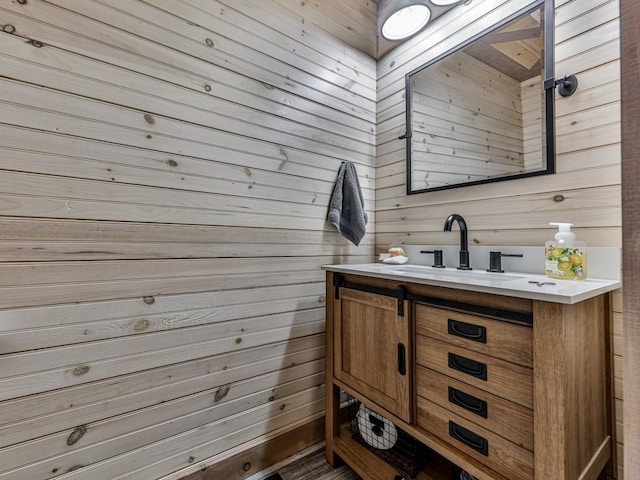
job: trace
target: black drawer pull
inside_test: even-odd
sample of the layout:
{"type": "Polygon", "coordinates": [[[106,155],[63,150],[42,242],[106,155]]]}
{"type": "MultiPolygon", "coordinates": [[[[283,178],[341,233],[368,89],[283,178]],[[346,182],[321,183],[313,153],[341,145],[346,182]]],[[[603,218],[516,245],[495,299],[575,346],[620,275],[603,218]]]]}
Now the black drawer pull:
{"type": "Polygon", "coordinates": [[[487,364],[479,362],[448,352],[448,366],[453,369],[457,370],[468,375],[478,378],[484,381],[487,381],[487,364]]]}
{"type": "Polygon", "coordinates": [[[471,412],[484,418],[488,418],[488,411],[487,402],[485,401],[463,392],[453,387],[449,386],[448,389],[448,394],[449,402],[459,406],[471,412]]]}
{"type": "Polygon", "coordinates": [[[487,343],[486,327],[472,324],[452,319],[448,319],[448,334],[453,335],[476,342],[487,343]]]}
{"type": "Polygon", "coordinates": [[[398,372],[402,375],[406,375],[406,349],[403,343],[399,343],[397,347],[397,358],[398,372]]]}
{"type": "Polygon", "coordinates": [[[488,440],[457,424],[452,421],[449,421],[449,432],[450,436],[463,443],[473,449],[486,456],[488,456],[488,440]]]}

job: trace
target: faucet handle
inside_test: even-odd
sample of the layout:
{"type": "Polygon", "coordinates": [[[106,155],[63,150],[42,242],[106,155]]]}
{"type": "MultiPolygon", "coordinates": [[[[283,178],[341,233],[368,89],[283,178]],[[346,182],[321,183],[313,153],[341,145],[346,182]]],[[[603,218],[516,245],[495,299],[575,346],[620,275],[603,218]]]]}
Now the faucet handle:
{"type": "Polygon", "coordinates": [[[441,250],[434,250],[430,251],[422,250],[419,252],[422,254],[433,254],[434,256],[434,264],[431,266],[434,268],[445,268],[445,265],[443,263],[443,251],[441,250]]]}
{"type": "Polygon", "coordinates": [[[490,251],[490,258],[489,267],[486,272],[503,273],[504,271],[501,266],[501,257],[518,257],[522,258],[524,254],[504,254],[499,251],[490,251]]]}

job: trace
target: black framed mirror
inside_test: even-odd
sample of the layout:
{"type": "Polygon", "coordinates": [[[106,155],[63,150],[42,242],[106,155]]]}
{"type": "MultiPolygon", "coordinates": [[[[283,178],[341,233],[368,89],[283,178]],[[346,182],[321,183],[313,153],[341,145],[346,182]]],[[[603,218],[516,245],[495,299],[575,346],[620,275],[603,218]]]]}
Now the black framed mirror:
{"type": "Polygon", "coordinates": [[[407,194],[412,194],[555,173],[553,20],[553,0],[539,0],[406,75],[406,134],[401,138],[406,138],[407,174],[407,194]]]}

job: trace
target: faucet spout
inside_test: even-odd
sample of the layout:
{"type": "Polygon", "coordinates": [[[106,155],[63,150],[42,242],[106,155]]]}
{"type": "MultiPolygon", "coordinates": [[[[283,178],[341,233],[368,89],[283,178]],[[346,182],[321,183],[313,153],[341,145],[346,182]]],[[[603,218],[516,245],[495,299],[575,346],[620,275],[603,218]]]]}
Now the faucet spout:
{"type": "Polygon", "coordinates": [[[444,226],[444,231],[451,232],[454,221],[458,223],[460,231],[460,255],[459,253],[460,260],[458,269],[465,270],[469,270],[473,269],[469,266],[468,235],[467,237],[468,231],[466,222],[462,216],[458,214],[451,214],[446,220],[444,226]]]}

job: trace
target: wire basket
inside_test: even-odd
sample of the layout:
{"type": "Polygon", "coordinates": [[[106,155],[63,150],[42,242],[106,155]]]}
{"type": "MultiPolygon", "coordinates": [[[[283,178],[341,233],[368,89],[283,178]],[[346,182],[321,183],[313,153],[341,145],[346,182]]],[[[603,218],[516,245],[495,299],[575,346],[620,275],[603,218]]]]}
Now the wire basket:
{"type": "Polygon", "coordinates": [[[454,473],[453,480],[478,480],[473,476],[466,471],[461,468],[456,466],[454,469],[454,473]]]}
{"type": "Polygon", "coordinates": [[[418,474],[430,457],[431,450],[392,423],[384,417],[372,410],[363,403],[351,396],[347,395],[348,408],[352,438],[360,443],[388,463],[396,468],[405,475],[412,478],[418,474]]]}

